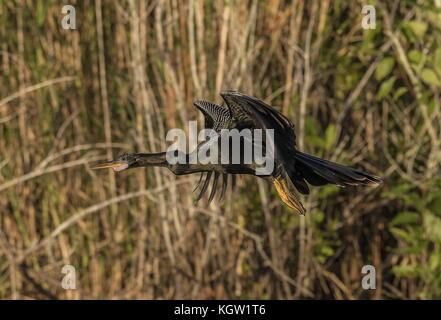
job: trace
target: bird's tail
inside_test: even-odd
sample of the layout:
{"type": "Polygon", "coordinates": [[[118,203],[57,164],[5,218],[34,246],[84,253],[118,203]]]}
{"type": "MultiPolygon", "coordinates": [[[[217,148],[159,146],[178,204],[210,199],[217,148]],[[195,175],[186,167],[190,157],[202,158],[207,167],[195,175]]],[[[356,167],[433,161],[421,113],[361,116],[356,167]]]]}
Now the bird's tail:
{"type": "Polygon", "coordinates": [[[304,194],[309,194],[309,189],[305,181],[305,180],[310,184],[316,186],[321,186],[327,184],[335,184],[340,186],[357,185],[377,186],[383,182],[381,178],[371,174],[346,166],[332,162],[319,158],[297,151],[295,155],[294,170],[289,170],[289,174],[294,184],[299,191],[304,194]]]}
{"type": "Polygon", "coordinates": [[[306,210],[298,199],[296,194],[296,190],[293,184],[286,171],[283,170],[282,174],[277,177],[278,178],[270,177],[280,198],[284,203],[302,215],[306,215],[306,210]]]}

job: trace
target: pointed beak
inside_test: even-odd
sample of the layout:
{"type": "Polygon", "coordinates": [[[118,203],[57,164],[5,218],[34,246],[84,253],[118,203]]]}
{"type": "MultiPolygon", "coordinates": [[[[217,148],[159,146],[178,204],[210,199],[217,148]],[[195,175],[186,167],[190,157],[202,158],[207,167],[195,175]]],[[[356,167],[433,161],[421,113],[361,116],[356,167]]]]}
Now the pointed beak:
{"type": "Polygon", "coordinates": [[[128,168],[129,167],[128,163],[123,161],[118,160],[112,161],[111,161],[99,164],[91,168],[94,169],[112,168],[116,171],[121,171],[128,168]]]}

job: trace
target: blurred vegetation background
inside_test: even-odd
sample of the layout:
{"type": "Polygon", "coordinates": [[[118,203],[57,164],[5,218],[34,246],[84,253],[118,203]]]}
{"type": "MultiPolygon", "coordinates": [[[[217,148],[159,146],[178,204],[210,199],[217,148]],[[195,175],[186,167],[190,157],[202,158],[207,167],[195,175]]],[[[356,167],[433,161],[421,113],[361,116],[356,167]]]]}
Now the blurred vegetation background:
{"type": "Polygon", "coordinates": [[[440,175],[441,143],[441,0],[344,1],[220,0],[163,0],[151,1],[129,0],[63,1],[2,0],[0,10],[0,298],[5,299],[121,299],[125,298],[144,299],[441,299],[441,184],[440,175]],[[372,172],[386,180],[380,188],[316,188],[303,201],[308,211],[306,217],[297,216],[284,206],[268,184],[253,177],[243,177],[224,203],[194,204],[192,190],[198,177],[175,177],[166,170],[135,170],[119,173],[90,170],[90,166],[103,159],[111,159],[124,152],[157,152],[166,149],[165,131],[177,127],[185,129],[189,119],[203,120],[191,103],[202,98],[220,103],[219,91],[234,89],[261,98],[286,114],[296,125],[299,146],[303,151],[372,172]],[[61,289],[62,267],[68,263],[76,268],[77,290],[61,289]],[[76,7],[76,30],[63,30],[61,8],[68,3],[76,7]],[[376,290],[361,289],[362,267],[369,264],[376,267],[376,290]],[[362,6],[369,4],[376,7],[376,30],[362,29],[362,6]]]}

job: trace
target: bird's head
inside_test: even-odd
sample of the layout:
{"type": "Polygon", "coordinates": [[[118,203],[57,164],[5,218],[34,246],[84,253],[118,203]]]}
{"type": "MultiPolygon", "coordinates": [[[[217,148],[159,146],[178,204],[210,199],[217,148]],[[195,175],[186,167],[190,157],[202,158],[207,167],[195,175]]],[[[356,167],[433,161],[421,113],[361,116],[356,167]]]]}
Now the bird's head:
{"type": "Polygon", "coordinates": [[[138,162],[136,155],[128,154],[124,154],[120,156],[115,160],[106,162],[97,165],[92,168],[94,169],[113,168],[114,171],[122,171],[132,167],[136,167],[138,162]]]}

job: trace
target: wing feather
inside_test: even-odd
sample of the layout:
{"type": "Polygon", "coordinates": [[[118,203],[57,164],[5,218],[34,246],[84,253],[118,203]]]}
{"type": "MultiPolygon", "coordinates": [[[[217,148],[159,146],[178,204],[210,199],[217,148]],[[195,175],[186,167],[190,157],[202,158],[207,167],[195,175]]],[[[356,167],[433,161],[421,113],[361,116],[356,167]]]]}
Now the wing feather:
{"type": "Polygon", "coordinates": [[[230,111],[231,116],[234,121],[236,121],[236,126],[242,127],[242,123],[247,124],[248,128],[253,129],[259,128],[264,130],[269,129],[274,129],[276,142],[279,138],[284,138],[283,144],[287,145],[289,144],[291,148],[296,146],[296,138],[294,130],[294,124],[282,114],[262,101],[252,97],[233,91],[229,91],[221,93],[222,98],[224,99],[230,111]]]}

